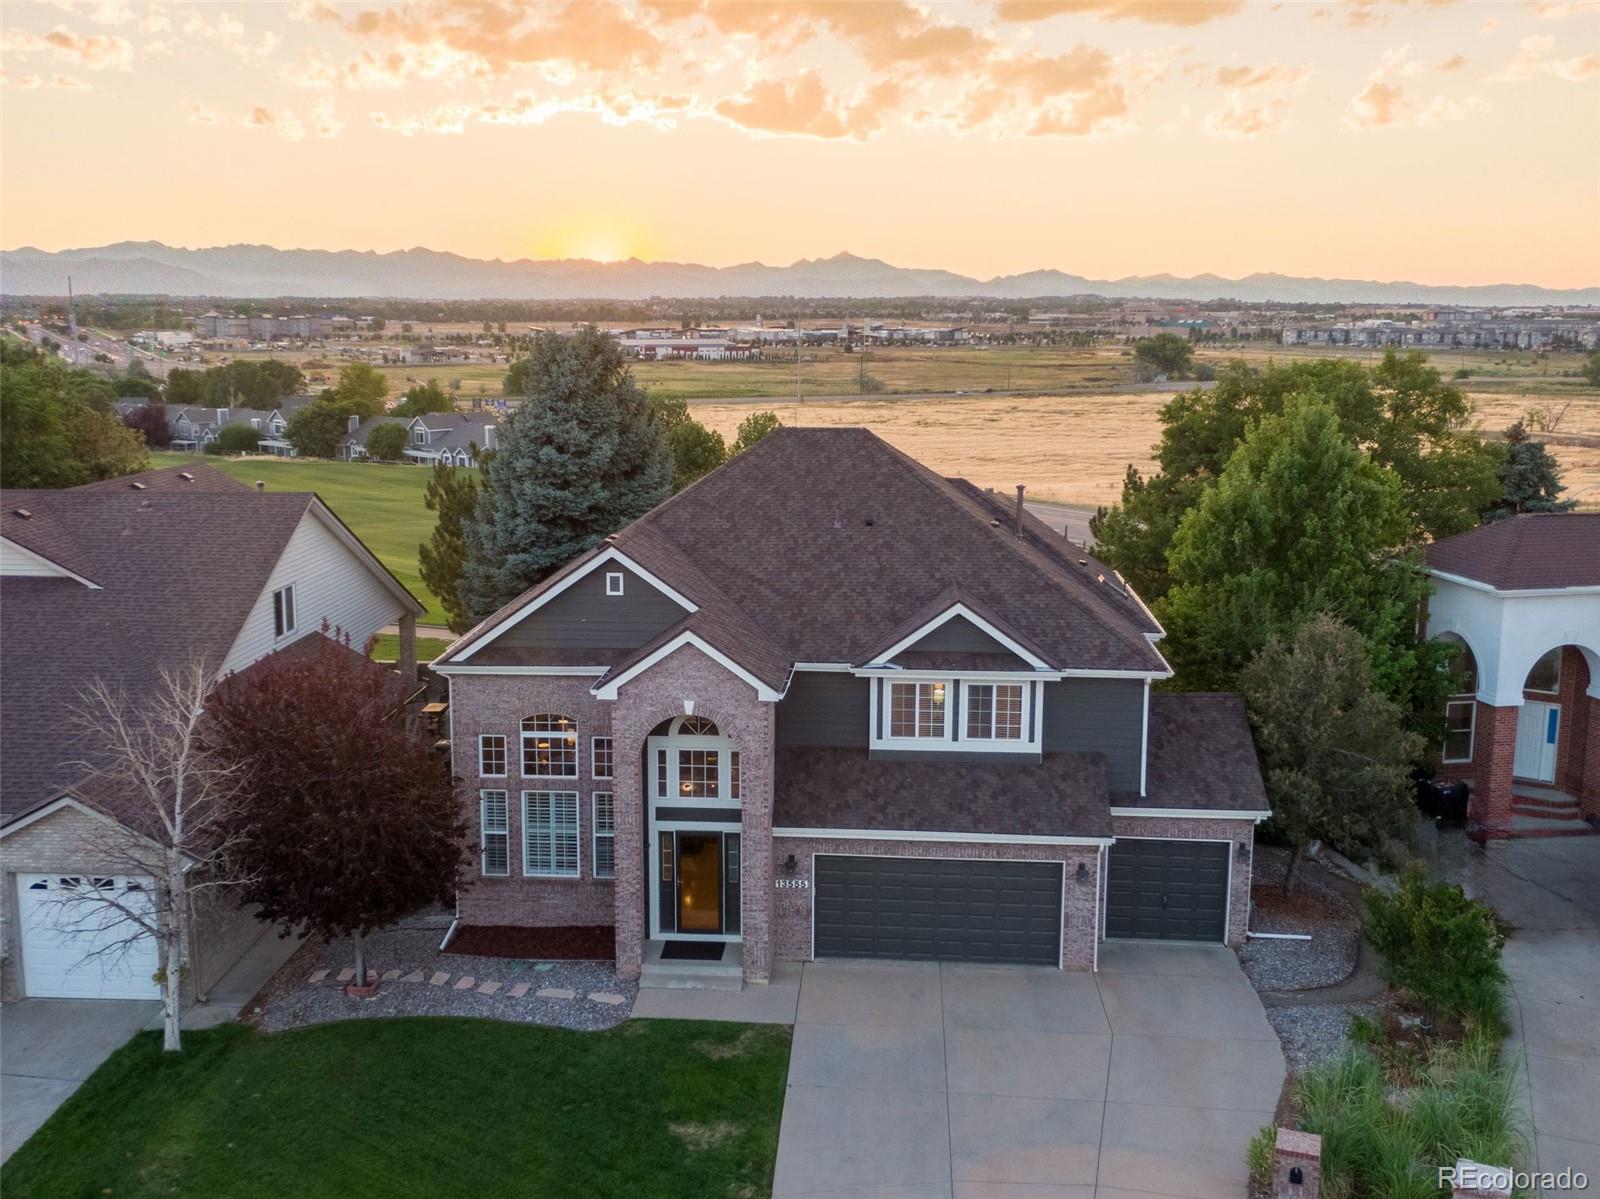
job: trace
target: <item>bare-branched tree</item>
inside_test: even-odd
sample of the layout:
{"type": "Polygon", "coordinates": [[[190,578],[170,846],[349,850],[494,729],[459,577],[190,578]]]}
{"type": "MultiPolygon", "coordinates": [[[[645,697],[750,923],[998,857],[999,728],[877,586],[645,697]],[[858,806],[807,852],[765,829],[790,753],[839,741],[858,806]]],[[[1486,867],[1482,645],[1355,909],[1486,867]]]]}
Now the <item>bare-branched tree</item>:
{"type": "Polygon", "coordinates": [[[248,879],[240,857],[234,817],[246,780],[245,767],[217,753],[206,741],[206,706],[216,672],[198,658],[178,668],[164,669],[152,693],[130,696],[120,685],[98,678],[83,689],[69,720],[83,759],[74,764],[83,774],[76,789],[84,800],[113,819],[94,823],[85,855],[99,873],[58,891],[49,903],[63,931],[86,935],[86,959],[99,959],[103,968],[125,960],[149,937],[158,948],[165,1051],[179,1052],[185,954],[196,906],[227,901],[248,879]],[[116,885],[115,876],[131,876],[130,884],[116,885]]]}

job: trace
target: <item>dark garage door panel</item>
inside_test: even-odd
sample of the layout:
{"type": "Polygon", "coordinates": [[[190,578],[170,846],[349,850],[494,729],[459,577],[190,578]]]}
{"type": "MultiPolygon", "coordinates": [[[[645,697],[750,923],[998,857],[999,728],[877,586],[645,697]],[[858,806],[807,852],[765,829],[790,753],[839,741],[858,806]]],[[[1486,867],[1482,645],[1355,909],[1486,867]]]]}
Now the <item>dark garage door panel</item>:
{"type": "Polygon", "coordinates": [[[814,897],[815,951],[817,957],[861,957],[1060,965],[1062,864],[1055,862],[1008,862],[829,855],[816,856],[814,897]]]}
{"type": "Polygon", "coordinates": [[[1107,889],[1106,936],[1120,938],[1221,942],[1225,939],[1229,895],[1231,843],[1223,842],[1119,838],[1110,849],[1107,889]]]}

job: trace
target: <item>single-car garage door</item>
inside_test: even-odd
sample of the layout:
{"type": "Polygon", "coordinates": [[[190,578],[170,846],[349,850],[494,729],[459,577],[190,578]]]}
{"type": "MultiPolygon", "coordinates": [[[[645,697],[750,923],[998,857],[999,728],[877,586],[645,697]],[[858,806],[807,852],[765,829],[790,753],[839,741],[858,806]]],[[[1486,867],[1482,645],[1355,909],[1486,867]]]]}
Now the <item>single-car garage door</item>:
{"type": "Polygon", "coordinates": [[[25,992],[32,997],[108,999],[156,999],[160,993],[154,977],[159,962],[155,940],[146,934],[123,946],[135,929],[112,909],[92,898],[96,891],[109,891],[121,904],[139,904],[148,893],[146,880],[126,877],[35,875],[19,875],[17,879],[25,992]]]}
{"type": "Polygon", "coordinates": [[[1225,940],[1230,876],[1230,844],[1226,842],[1120,838],[1110,848],[1107,888],[1106,937],[1123,938],[1218,942],[1225,940]]]}
{"type": "Polygon", "coordinates": [[[828,855],[815,857],[814,948],[816,957],[863,957],[1060,965],[1062,863],[1012,862],[828,855]]]}

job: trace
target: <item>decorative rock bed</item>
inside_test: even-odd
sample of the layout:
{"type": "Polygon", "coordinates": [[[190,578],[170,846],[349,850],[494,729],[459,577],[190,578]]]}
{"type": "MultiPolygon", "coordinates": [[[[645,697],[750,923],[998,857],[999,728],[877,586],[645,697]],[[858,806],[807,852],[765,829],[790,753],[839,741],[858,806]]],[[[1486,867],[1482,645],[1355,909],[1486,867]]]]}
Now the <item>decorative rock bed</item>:
{"type": "Polygon", "coordinates": [[[1303,860],[1297,871],[1295,894],[1284,896],[1281,883],[1287,864],[1287,850],[1275,847],[1257,847],[1252,895],[1251,932],[1310,934],[1310,941],[1265,939],[1250,940],[1239,955],[1247,976],[1258,991],[1302,990],[1331,985],[1349,976],[1356,964],[1360,938],[1358,909],[1352,888],[1315,862],[1303,860]]]}
{"type": "Polygon", "coordinates": [[[367,937],[366,952],[369,980],[378,982],[377,994],[369,999],[346,997],[344,984],[353,981],[352,946],[348,939],[329,943],[307,942],[278,973],[259,996],[254,1023],[269,1033],[347,1019],[401,1016],[471,1016],[592,1031],[612,1027],[629,1017],[638,984],[619,980],[610,961],[536,961],[439,952],[449,921],[436,923],[414,920],[367,937]]]}

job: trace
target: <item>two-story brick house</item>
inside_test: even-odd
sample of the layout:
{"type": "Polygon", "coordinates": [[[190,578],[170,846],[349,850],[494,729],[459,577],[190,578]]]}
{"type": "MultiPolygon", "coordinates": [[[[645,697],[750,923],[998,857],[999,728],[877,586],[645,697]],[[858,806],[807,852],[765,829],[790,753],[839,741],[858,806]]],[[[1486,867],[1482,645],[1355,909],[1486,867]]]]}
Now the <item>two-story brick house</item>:
{"type": "Polygon", "coordinates": [[[1241,943],[1246,929],[1253,830],[1268,810],[1242,706],[1235,696],[1152,692],[1171,672],[1158,649],[1161,626],[1114,572],[1007,500],[928,470],[863,429],[783,429],[628,526],[462,636],[434,664],[450,681],[453,761],[481,848],[475,881],[458,899],[462,925],[615,925],[617,968],[626,975],[682,954],[721,955],[751,981],[767,980],[773,960],[847,955],[1020,962],[1089,969],[1105,936],[1241,943]]]}

